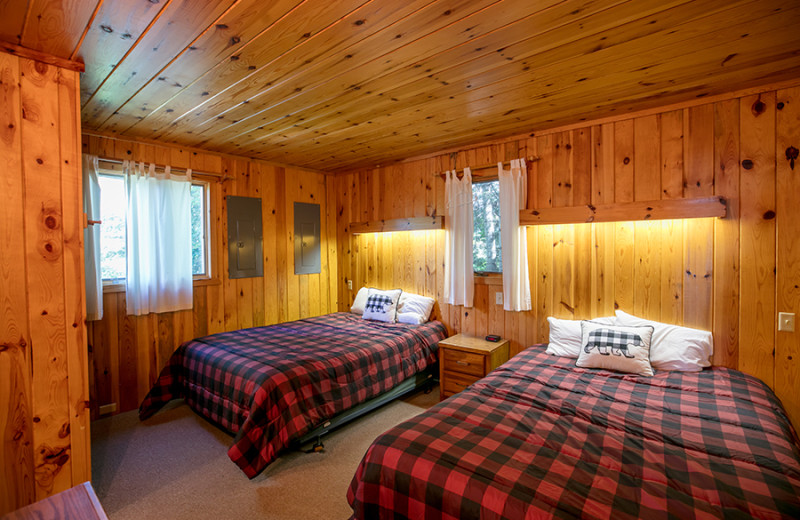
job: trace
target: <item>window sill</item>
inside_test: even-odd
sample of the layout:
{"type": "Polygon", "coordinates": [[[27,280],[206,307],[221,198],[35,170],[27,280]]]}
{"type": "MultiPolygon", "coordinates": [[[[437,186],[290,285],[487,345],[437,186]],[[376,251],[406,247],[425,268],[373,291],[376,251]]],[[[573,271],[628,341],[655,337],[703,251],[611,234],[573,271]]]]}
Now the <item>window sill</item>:
{"type": "MultiPolygon", "coordinates": [[[[193,279],[193,287],[212,286],[221,285],[221,281],[217,278],[203,278],[199,279],[193,279]]],[[[113,284],[103,284],[103,293],[116,293],[125,292],[126,287],[124,283],[117,283],[113,284]]]]}
{"type": "Polygon", "coordinates": [[[489,273],[483,274],[475,273],[474,277],[474,281],[475,285],[502,285],[503,283],[502,273],[489,273]]]}
{"type": "Polygon", "coordinates": [[[193,286],[197,287],[202,286],[212,286],[221,285],[221,282],[219,278],[198,278],[193,280],[193,286]]]}

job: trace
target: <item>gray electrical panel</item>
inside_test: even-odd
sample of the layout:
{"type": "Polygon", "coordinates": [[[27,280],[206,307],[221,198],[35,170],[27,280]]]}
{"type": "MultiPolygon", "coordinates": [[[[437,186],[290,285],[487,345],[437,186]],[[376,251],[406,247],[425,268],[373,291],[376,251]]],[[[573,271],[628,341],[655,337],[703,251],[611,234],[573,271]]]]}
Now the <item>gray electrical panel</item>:
{"type": "Polygon", "coordinates": [[[228,242],[229,268],[229,278],[233,279],[263,276],[263,244],[261,198],[234,196],[227,196],[228,242]]]}
{"type": "Polygon", "coordinates": [[[320,204],[294,202],[294,218],[295,274],[312,274],[321,272],[320,239],[320,204]]]}

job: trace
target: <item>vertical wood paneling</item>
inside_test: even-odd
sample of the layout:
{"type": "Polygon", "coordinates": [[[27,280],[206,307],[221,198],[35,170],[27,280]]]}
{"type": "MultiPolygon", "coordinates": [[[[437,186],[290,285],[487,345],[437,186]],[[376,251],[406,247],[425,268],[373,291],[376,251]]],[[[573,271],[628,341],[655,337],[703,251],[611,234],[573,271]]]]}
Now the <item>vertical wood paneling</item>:
{"type": "Polygon", "coordinates": [[[72,484],[72,463],[70,451],[70,428],[68,372],[64,269],[63,206],[60,182],[61,171],[59,149],[52,144],[60,142],[58,99],[58,68],[22,59],[20,85],[23,115],[21,124],[23,151],[25,240],[28,305],[28,318],[31,336],[33,429],[36,499],[40,499],[69,488],[72,484]]]}
{"type": "Polygon", "coordinates": [[[6,199],[0,206],[0,303],[0,437],[3,441],[0,447],[0,480],[4,481],[0,489],[0,516],[34,501],[33,412],[31,406],[31,343],[28,325],[25,265],[25,248],[20,246],[25,240],[23,221],[23,189],[22,150],[20,135],[21,112],[19,82],[19,59],[0,52],[0,154],[4,159],[4,174],[0,176],[0,188],[6,199]]]}
{"type": "Polygon", "coordinates": [[[714,142],[715,170],[714,185],[715,195],[719,195],[727,199],[727,218],[714,220],[715,245],[714,250],[714,317],[713,332],[715,340],[714,364],[726,366],[738,366],[739,341],[739,291],[740,251],[739,228],[740,181],[739,152],[740,147],[739,100],[735,99],[715,104],[714,142]]]}
{"type": "Polygon", "coordinates": [[[742,370],[758,377],[772,387],[774,383],[775,317],[775,273],[776,265],[775,232],[775,93],[740,98],[740,162],[743,166],[740,176],[741,194],[747,194],[740,199],[740,262],[740,296],[742,304],[739,311],[740,335],[739,366],[742,370]]]}
{"type": "MultiPolygon", "coordinates": [[[[779,217],[777,224],[777,311],[800,314],[800,239],[800,205],[797,198],[800,193],[800,161],[795,160],[793,165],[789,158],[791,149],[800,149],[800,86],[777,92],[776,134],[776,154],[777,162],[776,191],[777,195],[776,206],[779,217]]],[[[797,382],[800,377],[800,333],[796,328],[795,332],[777,331],[775,358],[775,390],[781,397],[795,425],[800,424],[800,399],[797,382]]]]}
{"type": "MultiPolygon", "coordinates": [[[[713,222],[708,219],[698,219],[692,222],[686,221],[684,229],[685,235],[686,275],[684,279],[684,312],[683,321],[686,325],[707,330],[712,329],[713,267],[713,222]]],[[[714,105],[702,105],[684,110],[684,144],[685,148],[684,197],[705,197],[713,194],[714,164],[714,105]]]]}

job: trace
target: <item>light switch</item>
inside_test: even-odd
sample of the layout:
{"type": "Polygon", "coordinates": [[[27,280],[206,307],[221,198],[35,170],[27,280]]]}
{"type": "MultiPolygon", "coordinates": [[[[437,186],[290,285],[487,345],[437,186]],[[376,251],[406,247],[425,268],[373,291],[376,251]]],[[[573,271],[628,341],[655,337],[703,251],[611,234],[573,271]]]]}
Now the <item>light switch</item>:
{"type": "Polygon", "coordinates": [[[795,332],[795,313],[789,313],[781,312],[778,316],[778,330],[785,332],[795,332]]]}
{"type": "Polygon", "coordinates": [[[352,285],[352,281],[353,280],[349,279],[347,281],[348,290],[352,291],[353,287],[352,285]]]}
{"type": "Polygon", "coordinates": [[[503,293],[501,292],[496,292],[495,294],[496,304],[499,305],[503,305],[503,293]]]}

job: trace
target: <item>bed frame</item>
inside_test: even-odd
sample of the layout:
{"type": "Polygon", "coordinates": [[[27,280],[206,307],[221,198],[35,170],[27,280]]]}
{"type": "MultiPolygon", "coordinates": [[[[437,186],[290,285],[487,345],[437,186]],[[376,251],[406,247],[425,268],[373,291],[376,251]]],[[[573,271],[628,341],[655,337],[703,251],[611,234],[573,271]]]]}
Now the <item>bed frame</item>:
{"type": "Polygon", "coordinates": [[[324,422],[290,445],[296,450],[314,440],[314,446],[308,452],[323,451],[324,445],[321,441],[321,437],[329,432],[354,420],[392,401],[422,389],[430,391],[438,381],[439,370],[437,362],[429,366],[424,370],[407,379],[390,390],[343,412],[324,422]]]}

